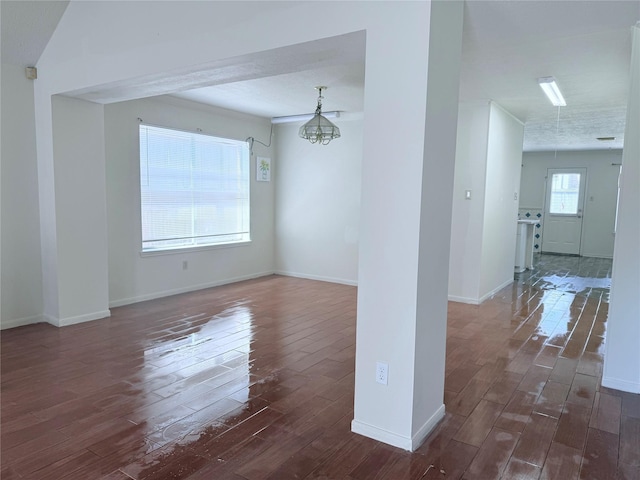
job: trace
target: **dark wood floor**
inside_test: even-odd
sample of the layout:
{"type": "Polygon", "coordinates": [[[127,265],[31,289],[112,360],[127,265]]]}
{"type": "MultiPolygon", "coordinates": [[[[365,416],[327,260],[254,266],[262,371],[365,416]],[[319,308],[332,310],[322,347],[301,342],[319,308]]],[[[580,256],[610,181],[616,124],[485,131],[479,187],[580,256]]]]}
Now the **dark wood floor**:
{"type": "Polygon", "coordinates": [[[313,479],[640,479],[640,397],[600,387],[608,305],[603,300],[515,284],[480,306],[451,303],[449,311],[445,391],[446,417],[421,448],[413,454],[352,434],[356,289],[348,286],[275,276],[114,309],[111,318],[59,329],[43,324],[3,331],[1,337],[1,430],[2,479],[24,478],[37,479],[313,479]]]}

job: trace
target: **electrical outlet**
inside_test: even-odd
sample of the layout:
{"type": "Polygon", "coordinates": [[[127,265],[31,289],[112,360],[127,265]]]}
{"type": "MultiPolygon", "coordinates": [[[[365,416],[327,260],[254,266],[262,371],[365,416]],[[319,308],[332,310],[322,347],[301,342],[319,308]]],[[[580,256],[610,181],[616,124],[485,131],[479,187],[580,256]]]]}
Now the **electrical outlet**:
{"type": "Polygon", "coordinates": [[[376,382],[385,385],[389,384],[388,383],[388,364],[380,362],[376,362],[376,382]]]}
{"type": "Polygon", "coordinates": [[[183,260],[182,264],[182,268],[183,270],[187,270],[188,268],[188,261],[184,260],[183,260]]]}

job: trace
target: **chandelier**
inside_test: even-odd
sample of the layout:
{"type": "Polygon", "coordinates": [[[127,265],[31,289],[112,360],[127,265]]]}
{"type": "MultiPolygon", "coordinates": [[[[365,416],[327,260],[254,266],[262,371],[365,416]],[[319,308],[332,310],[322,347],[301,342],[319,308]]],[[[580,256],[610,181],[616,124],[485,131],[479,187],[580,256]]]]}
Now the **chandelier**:
{"type": "Polygon", "coordinates": [[[300,127],[299,132],[300,137],[307,140],[313,144],[317,143],[324,145],[328,144],[333,139],[341,137],[339,128],[322,115],[322,91],[328,87],[323,86],[319,86],[315,87],[319,92],[316,110],[312,119],[300,127]]]}

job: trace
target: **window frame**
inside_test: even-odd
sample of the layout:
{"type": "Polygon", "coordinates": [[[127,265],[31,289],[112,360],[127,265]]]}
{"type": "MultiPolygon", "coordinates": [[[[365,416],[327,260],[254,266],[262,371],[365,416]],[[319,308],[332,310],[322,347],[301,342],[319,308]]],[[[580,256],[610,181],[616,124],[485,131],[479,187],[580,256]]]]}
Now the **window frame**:
{"type": "MultiPolygon", "coordinates": [[[[140,230],[139,245],[141,257],[178,254],[188,252],[210,250],[222,248],[232,248],[250,245],[252,241],[251,220],[251,154],[249,146],[245,141],[213,135],[199,131],[194,131],[140,122],[138,129],[138,172],[140,176],[138,181],[139,203],[139,209],[140,217],[139,222],[140,230]],[[243,149],[243,155],[238,161],[243,163],[242,167],[237,170],[242,172],[242,181],[246,186],[246,213],[239,211],[242,215],[246,215],[247,232],[234,232],[226,234],[213,234],[209,237],[228,235],[242,235],[243,238],[236,240],[205,243],[198,245],[191,244],[185,245],[149,247],[145,248],[144,231],[143,194],[143,180],[142,170],[149,167],[142,163],[148,159],[143,159],[142,142],[143,128],[148,128],[183,134],[194,138],[201,137],[206,137],[222,144],[230,144],[243,149]]],[[[190,239],[193,241],[197,237],[192,230],[190,239]]],[[[195,158],[191,157],[192,170],[195,158]]],[[[192,185],[189,191],[194,192],[194,186],[192,185]]]]}
{"type": "Polygon", "coordinates": [[[582,173],[572,172],[561,172],[557,173],[552,173],[551,176],[549,200],[549,214],[556,216],[577,216],[580,212],[581,185],[583,180],[582,173]],[[554,200],[554,194],[560,196],[560,198],[570,198],[562,196],[568,196],[575,197],[575,201],[571,200],[571,205],[575,204],[575,211],[552,211],[553,206],[555,205],[554,200]],[[567,188],[562,188],[554,189],[554,181],[556,176],[561,177],[565,177],[560,182],[564,183],[563,180],[568,181],[570,176],[577,176],[577,190],[572,191],[567,188]]]}

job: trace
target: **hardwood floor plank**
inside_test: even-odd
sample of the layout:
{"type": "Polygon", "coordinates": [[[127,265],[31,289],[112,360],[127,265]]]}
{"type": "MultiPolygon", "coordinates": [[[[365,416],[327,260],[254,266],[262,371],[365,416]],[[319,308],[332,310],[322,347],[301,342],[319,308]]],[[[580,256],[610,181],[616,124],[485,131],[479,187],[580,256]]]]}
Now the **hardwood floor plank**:
{"type": "Polygon", "coordinates": [[[559,419],[570,390],[570,386],[565,384],[551,381],[548,381],[537,399],[533,408],[534,412],[551,416],[559,419]]]}
{"type": "Polygon", "coordinates": [[[558,420],[552,417],[536,414],[531,415],[530,420],[521,435],[516,448],[513,453],[513,457],[527,463],[542,467],[546,458],[548,449],[550,445],[557,426],[558,420]]]}
{"type": "MultiPolygon", "coordinates": [[[[268,407],[261,410],[235,426],[226,428],[223,432],[219,432],[216,428],[211,435],[193,433],[194,441],[189,444],[189,448],[199,455],[207,457],[213,460],[224,454],[227,451],[232,449],[235,444],[242,443],[273,423],[278,419],[282,417],[282,413],[276,411],[268,407]]],[[[206,433],[210,427],[206,427],[204,431],[206,433]]]]}
{"type": "Polygon", "coordinates": [[[246,441],[238,444],[234,447],[230,449],[225,457],[213,462],[207,462],[189,476],[189,480],[235,479],[239,479],[243,478],[233,472],[258,455],[265,451],[269,444],[260,438],[253,437],[246,441]]]}
{"type": "Polygon", "coordinates": [[[328,478],[326,479],[337,478],[348,478],[349,474],[366,458],[377,445],[375,441],[367,439],[357,439],[356,441],[348,442],[342,449],[336,450],[327,458],[327,460],[314,469],[305,479],[328,478]]]}
{"type": "Polygon", "coordinates": [[[86,451],[80,451],[50,464],[47,467],[32,473],[29,477],[41,480],[57,480],[69,476],[78,475],[78,471],[87,465],[91,465],[98,461],[99,457],[90,451],[84,450],[86,451]]]}
{"type": "Polygon", "coordinates": [[[458,432],[453,438],[454,440],[478,447],[482,445],[486,437],[492,429],[496,420],[500,415],[503,409],[502,405],[485,400],[481,400],[478,405],[469,416],[458,432]]]}
{"type": "Polygon", "coordinates": [[[99,480],[188,478],[237,480],[298,478],[414,480],[443,478],[492,479],[608,478],[633,479],[640,477],[640,396],[600,387],[608,305],[600,299],[513,283],[479,306],[449,303],[445,379],[445,418],[412,454],[350,432],[354,413],[356,288],[276,275],[112,309],[112,317],[59,329],[43,324],[3,331],[0,340],[1,478],[99,480]]]}
{"type": "MultiPolygon", "coordinates": [[[[420,478],[436,480],[440,480],[444,477],[453,480],[461,478],[476,455],[479,449],[474,446],[452,440],[447,445],[447,447],[439,457],[433,462],[434,468],[428,470],[426,474],[420,478]]],[[[398,479],[403,477],[394,477],[398,479]]],[[[390,476],[388,478],[395,478],[390,476]]]]}
{"type": "Polygon", "coordinates": [[[495,382],[485,394],[483,398],[488,401],[505,405],[507,404],[516,388],[518,388],[522,381],[523,375],[511,372],[504,372],[500,378],[495,382]]]}
{"type": "Polygon", "coordinates": [[[470,362],[465,362],[445,377],[445,389],[452,392],[461,392],[469,382],[482,367],[483,366],[470,362]]]}
{"type": "Polygon", "coordinates": [[[236,470],[235,473],[249,480],[260,480],[268,478],[273,473],[286,461],[296,454],[315,439],[324,433],[324,429],[315,427],[309,429],[301,435],[287,434],[283,435],[279,434],[261,435],[260,437],[267,441],[271,446],[236,470]]]}
{"type": "Polygon", "coordinates": [[[476,479],[499,479],[501,476],[507,464],[519,438],[519,434],[494,428],[490,432],[476,456],[462,478],[469,480],[476,479]]]}
{"type": "Polygon", "coordinates": [[[478,379],[474,377],[461,392],[456,395],[451,402],[446,405],[447,410],[455,414],[467,416],[474,410],[491,386],[491,382],[478,379]]]}
{"type": "Polygon", "coordinates": [[[367,455],[364,458],[349,474],[348,478],[355,480],[369,480],[378,478],[379,479],[384,477],[384,471],[392,467],[394,450],[388,446],[379,445],[367,455]]]}
{"type": "Polygon", "coordinates": [[[537,396],[542,392],[553,369],[537,365],[532,365],[529,369],[517,388],[518,390],[533,394],[537,396]]]}
{"type": "Polygon", "coordinates": [[[580,478],[595,478],[605,480],[615,480],[617,476],[618,444],[618,439],[617,435],[595,429],[590,428],[588,434],[580,472],[580,478]]]}
{"type": "Polygon", "coordinates": [[[523,431],[528,422],[534,407],[534,403],[536,399],[535,395],[516,390],[496,421],[494,425],[498,428],[518,433],[523,431]]]}
{"type": "Polygon", "coordinates": [[[546,345],[536,357],[533,364],[537,365],[550,368],[554,367],[557,361],[561,348],[550,345],[546,345]]]}
{"type": "Polygon", "coordinates": [[[599,382],[597,378],[592,376],[576,373],[573,381],[566,401],[573,404],[583,406],[588,408],[592,408],[595,397],[596,390],[599,382]]]}
{"type": "Polygon", "coordinates": [[[571,385],[573,382],[578,362],[576,359],[571,359],[560,357],[556,363],[549,377],[549,380],[560,383],[571,385]]]}
{"type": "Polygon", "coordinates": [[[20,475],[10,466],[2,466],[0,470],[0,477],[4,480],[15,480],[23,478],[25,478],[20,475]]]}
{"type": "Polygon", "coordinates": [[[617,472],[617,480],[640,480],[640,465],[630,465],[619,462],[617,472]]]}
{"type": "Polygon", "coordinates": [[[640,465],[640,419],[632,417],[623,416],[622,418],[620,434],[620,462],[631,465],[640,465]]]}
{"type": "Polygon", "coordinates": [[[622,399],[622,410],[621,414],[626,417],[640,419],[640,395],[623,392],[618,392],[622,399]]]}
{"type": "Polygon", "coordinates": [[[594,428],[618,435],[620,432],[621,410],[622,398],[602,392],[596,392],[593,410],[590,420],[589,427],[594,428]]]}
{"type": "Polygon", "coordinates": [[[581,451],[584,445],[588,431],[588,425],[590,417],[591,409],[566,403],[564,407],[558,423],[558,426],[553,441],[581,451]]]}
{"type": "Polygon", "coordinates": [[[546,458],[544,466],[540,476],[540,480],[560,480],[577,479],[579,474],[582,457],[582,451],[559,443],[552,443],[546,458]]]}
{"type": "Polygon", "coordinates": [[[69,437],[57,430],[50,430],[17,445],[8,448],[2,452],[3,461],[15,462],[20,459],[31,456],[48,448],[62,443],[69,439],[69,437]]]}
{"type": "Polygon", "coordinates": [[[541,467],[525,462],[516,458],[512,457],[507,466],[503,474],[502,478],[510,480],[535,480],[539,479],[541,472],[541,467]]]}

